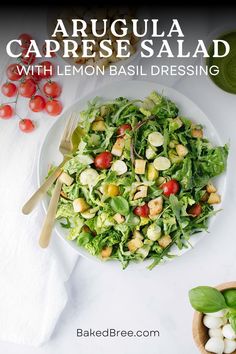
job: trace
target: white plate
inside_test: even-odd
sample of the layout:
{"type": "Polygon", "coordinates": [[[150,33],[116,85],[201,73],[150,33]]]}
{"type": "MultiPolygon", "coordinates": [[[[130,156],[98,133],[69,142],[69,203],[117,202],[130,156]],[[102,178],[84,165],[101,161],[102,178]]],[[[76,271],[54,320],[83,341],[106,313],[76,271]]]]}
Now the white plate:
{"type": "MultiPolygon", "coordinates": [[[[204,133],[214,145],[222,145],[222,141],[220,140],[219,136],[211,122],[196,104],[182,94],[175,90],[152,82],[140,81],[120,81],[115,83],[104,86],[91,93],[84,98],[73,105],[58,119],[55,122],[49,131],[41,147],[38,160],[38,184],[41,184],[47,174],[50,164],[58,164],[61,160],[61,156],[58,150],[59,143],[64,126],[67,118],[71,112],[76,111],[81,112],[86,106],[88,101],[97,96],[101,97],[105,101],[122,96],[131,99],[142,99],[149,95],[150,92],[154,90],[163,94],[176,103],[180,110],[180,114],[187,117],[204,126],[204,133]]],[[[56,222],[55,229],[57,234],[73,247],[79,254],[87,258],[98,261],[98,258],[91,255],[81,247],[78,247],[75,242],[66,240],[68,231],[60,226],[60,222],[56,222]]],[[[225,187],[226,175],[223,174],[216,179],[216,184],[221,195],[223,196],[225,187]]],[[[192,236],[190,240],[192,247],[205,236],[207,232],[202,232],[192,236]]],[[[171,252],[179,256],[191,248],[180,250],[176,247],[173,247],[171,252]]],[[[43,201],[45,212],[47,208],[50,199],[46,196],[43,201]]],[[[217,216],[210,218],[209,227],[210,232],[212,223],[217,216]]],[[[151,262],[148,260],[140,263],[138,263],[146,266],[151,262]]],[[[106,264],[119,264],[119,261],[110,261],[106,264]]],[[[139,268],[138,264],[133,265],[139,268]]]]}

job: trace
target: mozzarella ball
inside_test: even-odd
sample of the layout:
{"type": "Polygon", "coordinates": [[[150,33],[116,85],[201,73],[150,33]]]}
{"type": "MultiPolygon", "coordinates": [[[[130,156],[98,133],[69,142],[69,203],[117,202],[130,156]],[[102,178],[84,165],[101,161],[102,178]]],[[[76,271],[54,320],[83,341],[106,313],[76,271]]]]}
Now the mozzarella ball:
{"type": "Polygon", "coordinates": [[[211,337],[218,337],[223,338],[223,336],[221,328],[213,328],[208,330],[210,331],[208,333],[210,338],[211,337]]]}
{"type": "Polygon", "coordinates": [[[224,339],[224,353],[227,354],[233,353],[236,349],[236,341],[234,340],[224,339]]]}
{"type": "Polygon", "coordinates": [[[224,342],[222,338],[217,337],[213,337],[209,339],[205,345],[206,352],[207,351],[208,351],[212,353],[219,354],[223,354],[224,348],[224,342]]]}
{"type": "Polygon", "coordinates": [[[223,326],[222,331],[224,337],[231,340],[236,339],[236,334],[234,330],[233,329],[230,324],[227,324],[223,326]]]}
{"type": "Polygon", "coordinates": [[[203,319],[203,322],[206,327],[210,329],[220,328],[223,324],[223,322],[222,318],[214,317],[213,317],[209,315],[205,315],[203,319]]]}

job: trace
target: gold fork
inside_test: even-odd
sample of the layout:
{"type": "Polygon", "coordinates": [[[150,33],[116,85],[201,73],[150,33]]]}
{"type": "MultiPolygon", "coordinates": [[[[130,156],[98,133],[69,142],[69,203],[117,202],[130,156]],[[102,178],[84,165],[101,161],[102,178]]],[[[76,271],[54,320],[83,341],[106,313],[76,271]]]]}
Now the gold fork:
{"type": "MultiPolygon", "coordinates": [[[[62,183],[58,177],[50,202],[47,213],[40,236],[39,240],[39,244],[42,248],[46,248],[49,244],[54,223],[57,209],[57,205],[59,200],[62,184],[62,183]]],[[[74,131],[77,127],[78,119],[77,115],[73,113],[69,118],[66,124],[60,143],[59,147],[59,151],[63,154],[64,160],[68,157],[66,156],[73,151],[74,147],[72,140],[72,136],[74,131]]]]}
{"type": "Polygon", "coordinates": [[[27,215],[27,214],[31,213],[37,204],[42,198],[62,172],[62,168],[69,159],[68,154],[73,151],[74,147],[71,141],[72,134],[76,127],[78,120],[75,113],[70,115],[70,116],[66,124],[60,144],[59,149],[63,156],[63,161],[59,165],[53,172],[43,183],[39,188],[30,198],[24,205],[22,209],[23,214],[27,215]]]}

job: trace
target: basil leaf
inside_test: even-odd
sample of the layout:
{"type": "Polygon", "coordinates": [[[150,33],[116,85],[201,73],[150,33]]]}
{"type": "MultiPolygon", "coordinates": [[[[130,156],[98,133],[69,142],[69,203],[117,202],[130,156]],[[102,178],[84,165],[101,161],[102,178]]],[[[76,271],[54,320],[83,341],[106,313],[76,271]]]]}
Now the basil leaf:
{"type": "Polygon", "coordinates": [[[189,291],[189,299],[191,304],[194,309],[200,312],[207,313],[216,312],[221,310],[227,307],[224,296],[223,295],[220,291],[214,288],[206,286],[201,286],[194,288],[189,291]]]}
{"type": "Polygon", "coordinates": [[[236,315],[234,314],[235,315],[230,315],[229,317],[229,321],[231,326],[235,332],[236,334],[236,315]]]}
{"type": "Polygon", "coordinates": [[[125,215],[125,216],[129,214],[129,205],[128,201],[124,198],[120,196],[119,196],[112,198],[110,203],[111,207],[116,213],[120,213],[121,215],[125,215]]]}
{"type": "Polygon", "coordinates": [[[227,305],[230,307],[236,308],[236,289],[228,289],[224,291],[223,294],[224,297],[227,305]]]}

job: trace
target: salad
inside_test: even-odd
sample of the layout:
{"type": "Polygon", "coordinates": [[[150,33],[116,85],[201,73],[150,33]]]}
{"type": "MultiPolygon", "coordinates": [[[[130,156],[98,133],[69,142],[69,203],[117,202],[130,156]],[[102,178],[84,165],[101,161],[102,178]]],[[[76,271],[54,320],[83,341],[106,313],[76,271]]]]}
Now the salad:
{"type": "Polygon", "coordinates": [[[68,231],[68,238],[84,248],[91,254],[102,259],[112,259],[119,260],[124,268],[132,261],[153,260],[148,269],[151,269],[167,257],[173,257],[170,250],[174,244],[180,249],[189,248],[191,235],[207,229],[208,219],[215,213],[213,205],[221,202],[221,198],[212,182],[213,178],[225,171],[228,153],[228,146],[213,146],[204,136],[203,127],[180,115],[176,104],[157,92],[153,92],[143,100],[131,100],[121,97],[106,103],[97,98],[88,103],[88,108],[80,113],[80,123],[75,133],[79,140],[78,149],[65,164],[60,178],[63,184],[56,217],[68,231]]]}

